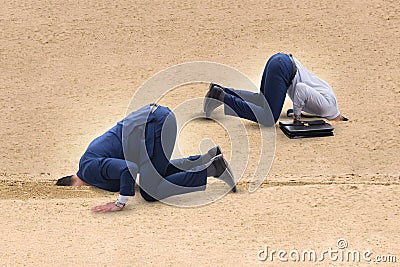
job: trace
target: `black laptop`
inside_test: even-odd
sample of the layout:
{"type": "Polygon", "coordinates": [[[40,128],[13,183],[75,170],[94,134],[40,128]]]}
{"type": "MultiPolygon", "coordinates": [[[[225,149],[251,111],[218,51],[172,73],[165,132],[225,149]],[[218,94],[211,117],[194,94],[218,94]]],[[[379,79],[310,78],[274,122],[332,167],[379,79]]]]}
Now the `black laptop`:
{"type": "Polygon", "coordinates": [[[301,138],[323,137],[328,136],[334,136],[333,132],[334,128],[328,123],[323,120],[311,120],[309,121],[304,121],[300,124],[294,124],[293,121],[279,122],[279,126],[281,130],[285,133],[285,135],[292,139],[301,138]]]}

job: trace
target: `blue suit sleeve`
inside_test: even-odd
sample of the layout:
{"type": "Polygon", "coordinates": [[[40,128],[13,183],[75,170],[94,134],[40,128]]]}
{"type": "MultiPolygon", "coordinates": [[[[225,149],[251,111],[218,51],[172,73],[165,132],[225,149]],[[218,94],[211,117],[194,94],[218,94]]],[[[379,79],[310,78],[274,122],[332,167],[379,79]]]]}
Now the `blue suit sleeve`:
{"type": "MultiPolygon", "coordinates": [[[[103,176],[106,178],[103,183],[108,183],[110,187],[112,185],[117,185],[113,181],[119,180],[119,185],[119,191],[121,195],[128,196],[132,196],[136,193],[134,191],[135,181],[138,171],[138,167],[135,163],[127,161],[123,159],[108,158],[104,161],[103,166],[103,176]]],[[[117,192],[118,188],[115,188],[117,192]]]]}
{"type": "Polygon", "coordinates": [[[136,178],[138,171],[138,167],[135,163],[131,162],[126,162],[127,168],[121,173],[120,180],[120,194],[126,196],[134,196],[135,192],[134,193],[135,179],[136,178]]]}

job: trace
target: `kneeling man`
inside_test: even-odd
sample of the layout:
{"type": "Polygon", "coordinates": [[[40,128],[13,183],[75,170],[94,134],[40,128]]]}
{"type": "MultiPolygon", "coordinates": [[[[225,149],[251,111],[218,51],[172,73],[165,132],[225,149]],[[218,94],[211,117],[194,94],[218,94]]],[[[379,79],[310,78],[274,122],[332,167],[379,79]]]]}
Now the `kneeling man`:
{"type": "Polygon", "coordinates": [[[149,104],[130,114],[105,133],[92,141],[81,158],[79,164],[79,169],[76,174],[62,177],[55,184],[59,186],[80,186],[89,185],[112,192],[120,192],[117,201],[94,207],[92,210],[96,212],[105,212],[122,210],[129,198],[135,194],[134,190],[136,175],[140,174],[139,180],[140,194],[147,201],[157,201],[170,196],[205,190],[208,177],[212,176],[222,180],[230,187],[232,191],[236,193],[236,185],[231,171],[219,147],[214,147],[204,154],[181,159],[170,160],[175,143],[177,131],[176,118],[169,108],[153,104],[149,104]]]}

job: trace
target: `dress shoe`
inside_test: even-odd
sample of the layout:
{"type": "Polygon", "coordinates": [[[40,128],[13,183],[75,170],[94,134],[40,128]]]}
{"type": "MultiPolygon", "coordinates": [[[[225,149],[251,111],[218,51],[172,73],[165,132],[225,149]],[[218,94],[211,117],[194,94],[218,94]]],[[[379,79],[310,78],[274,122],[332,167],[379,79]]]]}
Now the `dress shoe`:
{"type": "Polygon", "coordinates": [[[200,160],[201,164],[206,164],[210,163],[211,160],[216,156],[222,154],[222,152],[219,146],[215,146],[210,149],[204,154],[200,156],[200,160]]]}
{"type": "Polygon", "coordinates": [[[210,84],[209,89],[206,95],[205,96],[203,104],[203,109],[206,114],[206,117],[209,118],[211,114],[212,111],[219,106],[223,104],[224,103],[219,100],[221,94],[224,92],[223,87],[217,84],[211,83],[210,84]]]}
{"type": "Polygon", "coordinates": [[[228,163],[227,163],[222,154],[215,156],[212,160],[212,164],[214,167],[216,172],[214,176],[215,177],[225,182],[231,189],[231,191],[235,193],[237,191],[236,186],[233,175],[228,163]]]}

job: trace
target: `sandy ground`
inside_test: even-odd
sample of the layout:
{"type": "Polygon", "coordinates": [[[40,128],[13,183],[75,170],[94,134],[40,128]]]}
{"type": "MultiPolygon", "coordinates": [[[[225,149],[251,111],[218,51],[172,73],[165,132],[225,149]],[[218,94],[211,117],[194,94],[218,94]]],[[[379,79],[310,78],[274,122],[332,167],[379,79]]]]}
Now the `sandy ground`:
{"type": "MultiPolygon", "coordinates": [[[[0,266],[132,266],[145,265],[170,266],[189,265],[223,266],[292,266],[291,262],[279,262],[278,258],[258,261],[258,251],[265,248],[287,251],[313,249],[319,251],[337,248],[337,240],[343,237],[348,243],[348,249],[373,251],[372,258],[379,255],[395,255],[400,263],[399,206],[400,180],[398,103],[400,99],[399,67],[400,9],[397,1],[293,1],[251,1],[244,3],[237,1],[91,1],[74,1],[5,1],[0,8],[0,103],[1,107],[0,156],[0,266]],[[59,177],[76,171],[79,158],[89,142],[124,116],[133,94],[146,80],[163,69],[189,61],[211,61],[226,64],[243,72],[258,85],[264,65],[269,56],[279,51],[292,53],[307,67],[331,84],[337,96],[342,113],[351,119],[345,123],[334,123],[335,137],[303,140],[289,140],[277,128],[275,159],[262,187],[252,195],[247,189],[251,176],[258,164],[256,152],[260,145],[258,128],[254,124],[243,121],[248,131],[250,161],[239,184],[238,194],[229,194],[215,203],[197,208],[180,208],[158,203],[147,203],[138,196],[132,199],[124,212],[100,215],[89,212],[92,206],[116,199],[114,194],[90,188],[55,188],[52,183],[59,177]]],[[[184,154],[198,153],[198,141],[210,137],[227,152],[237,153],[229,143],[222,128],[211,121],[198,121],[183,130],[178,142],[184,154]]],[[[204,95],[208,86],[197,84],[179,88],[160,101],[172,107],[190,98],[204,95]]],[[[296,266],[364,266],[366,262],[350,263],[326,260],[319,262],[297,262],[296,266]]],[[[394,263],[372,263],[373,266],[394,266],[394,263]]],[[[220,109],[215,116],[222,116],[220,109]]]]}

